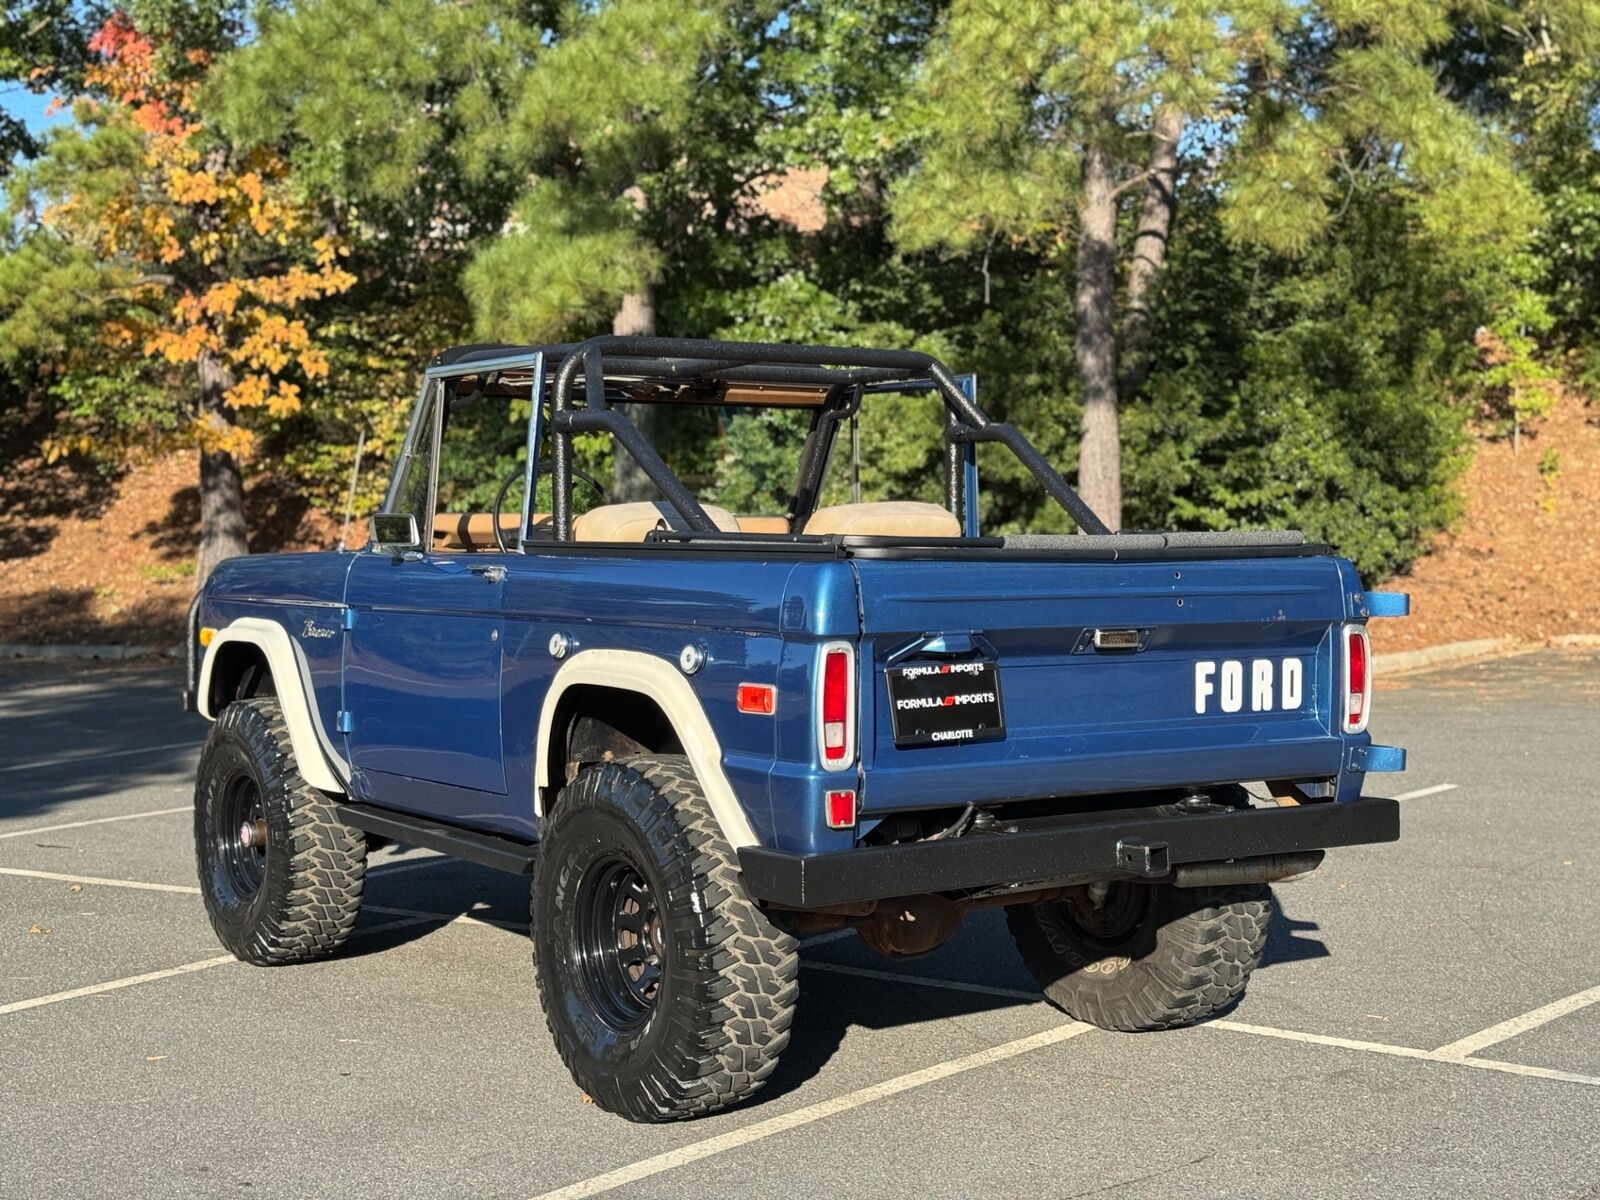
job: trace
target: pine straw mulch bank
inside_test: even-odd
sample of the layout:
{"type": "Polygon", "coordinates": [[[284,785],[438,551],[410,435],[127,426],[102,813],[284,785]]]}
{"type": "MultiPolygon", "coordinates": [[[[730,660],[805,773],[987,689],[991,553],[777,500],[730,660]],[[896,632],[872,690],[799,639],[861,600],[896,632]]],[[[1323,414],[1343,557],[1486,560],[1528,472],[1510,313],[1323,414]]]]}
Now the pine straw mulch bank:
{"type": "MultiPolygon", "coordinates": [[[[79,485],[66,504],[57,499],[72,485],[72,473],[32,459],[12,464],[12,484],[0,493],[0,561],[0,643],[149,645],[161,649],[181,644],[184,618],[193,587],[193,565],[199,530],[198,465],[192,452],[157,459],[97,488],[79,485]],[[15,484],[30,478],[36,483],[30,491],[15,484]]],[[[333,547],[340,523],[308,506],[283,481],[269,476],[252,478],[245,498],[252,551],[333,547]]]]}
{"type": "MultiPolygon", "coordinates": [[[[1519,452],[1506,440],[1482,440],[1463,480],[1467,504],[1461,524],[1405,575],[1382,586],[1411,593],[1414,613],[1409,619],[1373,622],[1375,650],[1389,652],[1479,638],[1510,637],[1534,643],[1562,633],[1600,633],[1600,409],[1566,397],[1547,420],[1525,433],[1519,452]]],[[[0,643],[58,643],[172,646],[181,642],[198,530],[197,466],[193,454],[170,455],[111,480],[23,455],[14,457],[0,492],[0,643]]],[[[338,538],[339,520],[308,507],[291,486],[269,475],[253,477],[246,499],[253,551],[330,548],[338,538]]]]}
{"type": "Polygon", "coordinates": [[[1548,418],[1523,433],[1520,449],[1514,450],[1509,439],[1480,440],[1464,478],[1465,512],[1456,532],[1439,537],[1431,553],[1416,561],[1407,573],[1381,586],[1412,595],[1412,614],[1408,619],[1376,621],[1371,625],[1375,652],[1384,653],[1484,638],[1512,638],[1533,644],[1566,633],[1600,633],[1600,405],[1585,405],[1579,397],[1564,396],[1548,418]]]}

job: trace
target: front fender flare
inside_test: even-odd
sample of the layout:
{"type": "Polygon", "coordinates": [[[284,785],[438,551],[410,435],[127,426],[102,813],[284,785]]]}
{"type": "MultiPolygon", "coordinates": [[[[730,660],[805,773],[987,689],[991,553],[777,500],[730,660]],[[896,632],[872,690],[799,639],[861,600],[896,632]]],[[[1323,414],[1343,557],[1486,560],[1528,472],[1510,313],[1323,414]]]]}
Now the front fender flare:
{"type": "Polygon", "coordinates": [[[217,631],[207,647],[200,671],[196,701],[199,713],[209,720],[216,720],[210,701],[211,677],[219,650],[230,643],[246,643],[259,647],[268,662],[300,775],[308,784],[328,793],[347,793],[349,768],[331,746],[323,729],[312,698],[309,669],[301,650],[281,624],[264,618],[244,617],[217,631]]]}
{"type": "Polygon", "coordinates": [[[566,661],[557,672],[541,709],[537,740],[535,814],[544,818],[543,796],[550,785],[548,752],[556,713],[563,694],[571,687],[586,684],[633,692],[647,697],[660,706],[673,728],[706,795],[707,801],[726,841],[733,849],[760,844],[722,768],[720,743],[693,689],[675,664],[647,653],[608,649],[583,650],[566,661]]]}

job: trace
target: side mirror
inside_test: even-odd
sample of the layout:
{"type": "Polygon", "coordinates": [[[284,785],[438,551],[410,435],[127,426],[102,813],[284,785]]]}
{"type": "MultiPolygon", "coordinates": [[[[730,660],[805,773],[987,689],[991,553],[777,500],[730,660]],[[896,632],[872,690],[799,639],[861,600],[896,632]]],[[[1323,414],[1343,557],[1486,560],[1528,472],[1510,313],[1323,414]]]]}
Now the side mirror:
{"type": "Polygon", "coordinates": [[[421,550],[421,541],[414,515],[409,513],[376,513],[371,520],[372,541],[381,549],[389,550],[410,549],[421,550]]]}

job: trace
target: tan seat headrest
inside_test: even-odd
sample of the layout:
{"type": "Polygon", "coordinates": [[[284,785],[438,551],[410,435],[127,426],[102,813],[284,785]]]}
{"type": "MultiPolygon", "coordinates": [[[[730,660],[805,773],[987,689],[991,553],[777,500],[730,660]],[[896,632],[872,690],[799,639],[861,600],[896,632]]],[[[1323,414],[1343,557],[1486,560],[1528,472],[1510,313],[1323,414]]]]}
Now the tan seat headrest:
{"type": "Polygon", "coordinates": [[[790,530],[788,519],[783,516],[753,515],[737,515],[736,520],[740,531],[747,533],[774,534],[788,534],[790,530]]]}
{"type": "Polygon", "coordinates": [[[885,501],[831,506],[817,509],[806,523],[803,533],[810,535],[840,534],[851,535],[954,538],[962,535],[961,525],[954,515],[936,504],[910,501],[885,501]]]}
{"type": "MultiPolygon", "coordinates": [[[[573,539],[580,542],[643,542],[650,532],[659,528],[683,530],[689,528],[675,507],[665,501],[642,501],[601,506],[578,516],[573,523],[573,539]]],[[[703,509],[720,531],[739,532],[739,526],[732,514],[717,506],[702,504],[703,509]]]]}

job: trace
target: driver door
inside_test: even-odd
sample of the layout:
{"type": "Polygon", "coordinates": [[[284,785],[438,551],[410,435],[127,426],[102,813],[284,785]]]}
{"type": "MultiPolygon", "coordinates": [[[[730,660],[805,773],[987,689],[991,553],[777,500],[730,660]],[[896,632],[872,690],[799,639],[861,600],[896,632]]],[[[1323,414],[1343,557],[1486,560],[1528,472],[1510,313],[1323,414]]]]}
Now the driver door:
{"type": "Polygon", "coordinates": [[[369,549],[357,556],[348,577],[346,601],[348,611],[342,724],[358,793],[374,802],[447,818],[469,818],[501,807],[493,798],[506,793],[501,731],[503,627],[502,594],[508,556],[497,548],[489,512],[505,472],[518,469],[526,424],[503,399],[458,394],[451,381],[432,381],[416,416],[385,510],[414,516],[421,546],[409,549],[369,549]]]}

